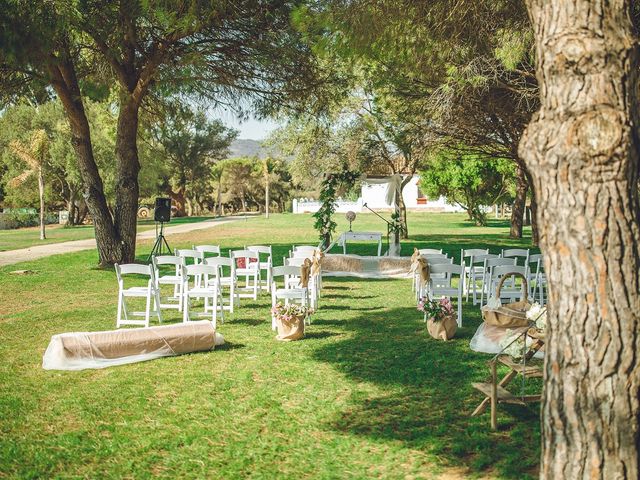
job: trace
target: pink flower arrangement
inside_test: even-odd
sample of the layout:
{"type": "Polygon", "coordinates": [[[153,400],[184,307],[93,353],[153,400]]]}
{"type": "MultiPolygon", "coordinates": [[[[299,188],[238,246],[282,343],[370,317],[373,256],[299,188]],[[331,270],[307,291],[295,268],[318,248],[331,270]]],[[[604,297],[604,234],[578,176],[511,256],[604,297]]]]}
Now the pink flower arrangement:
{"type": "Polygon", "coordinates": [[[426,318],[431,318],[435,321],[441,321],[446,317],[454,314],[453,306],[449,297],[443,297],[438,300],[430,300],[426,297],[421,297],[417,306],[417,310],[423,312],[426,318]]]}

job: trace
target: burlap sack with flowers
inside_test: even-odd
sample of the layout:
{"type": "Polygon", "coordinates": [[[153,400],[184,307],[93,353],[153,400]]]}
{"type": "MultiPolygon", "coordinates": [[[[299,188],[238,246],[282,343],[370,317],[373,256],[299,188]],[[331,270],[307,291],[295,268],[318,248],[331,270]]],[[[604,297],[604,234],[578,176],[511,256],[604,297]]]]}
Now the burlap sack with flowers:
{"type": "Polygon", "coordinates": [[[300,316],[291,318],[276,317],[276,322],[278,334],[275,339],[282,341],[293,341],[298,340],[304,337],[305,324],[304,320],[305,316],[300,316]]]}
{"type": "Polygon", "coordinates": [[[457,330],[457,324],[455,316],[451,315],[443,318],[442,320],[436,321],[432,318],[428,319],[427,324],[427,329],[430,335],[434,338],[446,341],[454,337],[457,330]]]}

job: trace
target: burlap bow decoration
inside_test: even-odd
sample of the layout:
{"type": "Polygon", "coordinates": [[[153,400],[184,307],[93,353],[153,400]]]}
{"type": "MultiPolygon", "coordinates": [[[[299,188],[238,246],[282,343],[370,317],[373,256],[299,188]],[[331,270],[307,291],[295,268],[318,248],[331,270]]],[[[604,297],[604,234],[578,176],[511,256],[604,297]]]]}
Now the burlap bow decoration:
{"type": "Polygon", "coordinates": [[[311,272],[312,264],[311,260],[307,258],[301,266],[301,274],[300,279],[301,287],[308,288],[310,276],[311,272]]]}
{"type": "Polygon", "coordinates": [[[322,261],[324,257],[324,253],[317,249],[316,249],[312,257],[311,262],[312,262],[311,269],[311,275],[314,276],[320,275],[322,270],[322,261]]]}
{"type": "Polygon", "coordinates": [[[414,247],[414,252],[411,259],[411,271],[415,273],[415,272],[419,272],[420,276],[420,287],[424,286],[430,279],[429,267],[428,263],[420,254],[418,249],[414,247]]]}

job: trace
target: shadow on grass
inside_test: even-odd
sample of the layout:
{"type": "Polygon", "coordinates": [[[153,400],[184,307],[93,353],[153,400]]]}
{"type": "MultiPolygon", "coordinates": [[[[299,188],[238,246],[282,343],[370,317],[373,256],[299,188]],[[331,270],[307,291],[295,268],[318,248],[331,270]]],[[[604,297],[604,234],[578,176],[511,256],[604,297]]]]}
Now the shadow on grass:
{"type": "Polygon", "coordinates": [[[319,360],[333,364],[339,371],[359,382],[368,382],[381,387],[384,393],[369,395],[354,391],[349,406],[327,426],[346,434],[363,435],[381,440],[402,441],[409,447],[430,452],[447,465],[465,468],[471,473],[495,473],[508,478],[530,478],[535,475],[539,454],[539,416],[537,403],[528,408],[499,406],[498,417],[500,428],[496,433],[490,430],[488,412],[476,418],[468,416],[483,398],[470,384],[488,380],[487,356],[473,352],[468,347],[469,339],[479,323],[479,315],[470,312],[464,320],[467,324],[452,341],[444,342],[429,338],[424,323],[415,320],[415,310],[411,308],[394,308],[381,312],[373,312],[342,322],[342,326],[353,334],[346,339],[321,346],[314,354],[319,360]]]}
{"type": "Polygon", "coordinates": [[[246,345],[240,343],[236,343],[228,342],[225,338],[225,342],[223,345],[215,347],[215,350],[235,350],[245,348],[246,345]]]}

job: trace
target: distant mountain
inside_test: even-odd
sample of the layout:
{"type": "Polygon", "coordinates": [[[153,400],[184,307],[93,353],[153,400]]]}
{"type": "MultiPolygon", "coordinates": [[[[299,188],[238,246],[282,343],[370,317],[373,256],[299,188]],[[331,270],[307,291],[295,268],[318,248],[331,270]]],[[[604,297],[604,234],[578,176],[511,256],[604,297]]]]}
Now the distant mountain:
{"type": "Polygon", "coordinates": [[[231,158],[247,156],[251,157],[256,156],[259,158],[264,158],[267,154],[266,150],[262,146],[262,142],[260,141],[249,139],[236,139],[231,144],[229,148],[230,152],[229,157],[231,158]]]}

